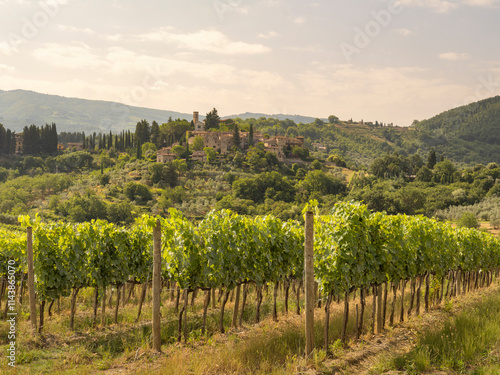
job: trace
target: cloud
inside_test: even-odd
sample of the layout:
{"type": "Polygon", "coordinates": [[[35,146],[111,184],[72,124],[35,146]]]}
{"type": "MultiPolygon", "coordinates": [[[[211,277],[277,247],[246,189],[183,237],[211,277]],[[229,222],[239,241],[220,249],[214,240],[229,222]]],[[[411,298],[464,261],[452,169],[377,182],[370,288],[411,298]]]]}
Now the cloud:
{"type": "Polygon", "coordinates": [[[0,53],[1,53],[8,56],[12,55],[18,52],[18,48],[16,47],[20,44],[18,43],[20,42],[16,43],[0,42],[0,53]]]}
{"type": "Polygon", "coordinates": [[[280,36],[281,35],[274,31],[270,31],[267,33],[262,33],[258,35],[258,37],[264,39],[268,39],[275,38],[280,36]]]}
{"type": "Polygon", "coordinates": [[[79,28],[74,26],[68,25],[58,25],[57,28],[58,31],[69,32],[82,33],[91,35],[95,35],[97,33],[96,32],[89,28],[79,28]]]}
{"type": "Polygon", "coordinates": [[[0,72],[14,73],[13,72],[15,71],[15,67],[9,66],[4,64],[0,64],[0,72]]]}
{"type": "Polygon", "coordinates": [[[152,32],[141,35],[140,39],[144,41],[151,41],[176,44],[180,48],[204,52],[208,52],[225,55],[255,55],[270,52],[270,48],[260,44],[256,44],[239,41],[231,41],[227,36],[220,32],[215,30],[202,30],[192,33],[184,33],[186,34],[172,32],[169,28],[160,28],[152,32]]]}
{"type": "Polygon", "coordinates": [[[500,2],[499,0],[463,0],[463,3],[467,5],[473,6],[484,7],[490,7],[499,4],[500,2]]]}
{"type": "Polygon", "coordinates": [[[406,37],[415,34],[414,32],[408,29],[400,28],[402,29],[394,29],[394,33],[395,32],[404,37],[406,37]]]}
{"type": "Polygon", "coordinates": [[[300,16],[298,17],[297,17],[293,19],[293,23],[298,24],[296,25],[301,25],[306,22],[306,19],[304,17],[300,16]]]}
{"type": "Polygon", "coordinates": [[[446,53],[440,53],[438,57],[443,60],[456,61],[462,60],[466,60],[470,58],[470,55],[466,53],[448,52],[446,53]]]}
{"type": "Polygon", "coordinates": [[[467,89],[460,85],[432,75],[429,71],[412,67],[360,67],[350,64],[318,64],[297,77],[297,92],[301,92],[301,102],[293,109],[293,113],[312,113],[316,116],[327,116],[326,110],[342,118],[350,118],[354,116],[359,120],[392,122],[402,126],[410,125],[413,118],[425,118],[445,110],[453,101],[466,96],[467,89]],[[330,98],[330,104],[325,98],[330,98]],[[442,98],[447,98],[448,103],[442,98]]]}
{"type": "Polygon", "coordinates": [[[496,5],[500,3],[500,0],[459,0],[455,1],[439,0],[399,0],[399,3],[404,6],[415,7],[427,8],[437,13],[449,13],[450,11],[462,6],[491,7],[496,5]]]}
{"type": "Polygon", "coordinates": [[[285,50],[297,52],[316,53],[322,52],[325,50],[319,45],[309,45],[304,47],[294,46],[288,46],[282,48],[285,50]]]}
{"type": "Polygon", "coordinates": [[[105,64],[102,58],[86,44],[77,42],[74,42],[69,44],[47,43],[33,51],[33,56],[37,59],[50,65],[63,68],[102,68],[105,64]]]}
{"type": "Polygon", "coordinates": [[[440,13],[447,13],[452,10],[458,7],[459,3],[455,2],[451,2],[446,0],[399,0],[399,3],[404,6],[417,7],[428,8],[435,12],[440,13]]]}

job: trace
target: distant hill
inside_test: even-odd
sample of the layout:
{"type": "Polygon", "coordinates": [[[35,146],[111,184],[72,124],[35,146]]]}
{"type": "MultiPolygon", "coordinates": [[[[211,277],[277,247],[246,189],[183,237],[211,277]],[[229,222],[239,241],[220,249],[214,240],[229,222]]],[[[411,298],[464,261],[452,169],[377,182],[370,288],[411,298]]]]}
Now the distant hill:
{"type": "Polygon", "coordinates": [[[491,161],[500,162],[500,95],[446,111],[429,119],[421,121],[413,125],[417,132],[417,138],[428,147],[434,147],[449,158],[466,163],[486,163],[491,161]]]}
{"type": "MultiPolygon", "coordinates": [[[[38,93],[32,91],[20,90],[4,91],[0,90],[0,121],[5,127],[17,132],[22,131],[23,127],[33,124],[40,126],[46,123],[56,123],[58,131],[64,131],[107,132],[112,131],[117,132],[123,129],[134,129],[137,122],[145,118],[148,122],[156,121],[160,124],[168,121],[168,117],[192,120],[192,113],[184,113],[167,110],[160,110],[130,106],[114,102],[80,99],[38,93]]],[[[314,118],[305,116],[271,115],[256,113],[246,113],[222,117],[226,118],[241,118],[260,117],[284,119],[288,118],[296,122],[312,122],[314,118]]],[[[205,116],[200,113],[200,118],[204,120],[205,116]]]]}
{"type": "MultiPolygon", "coordinates": [[[[237,118],[246,119],[253,118],[257,119],[263,117],[268,118],[272,118],[280,120],[284,120],[288,119],[293,121],[296,123],[309,123],[313,122],[316,118],[307,116],[296,115],[274,114],[269,115],[261,113],[254,113],[246,112],[241,114],[235,115],[226,116],[222,117],[223,119],[230,118],[237,118]]],[[[323,118],[322,120],[327,121],[323,118]]]]}
{"type": "MultiPolygon", "coordinates": [[[[219,113],[222,118],[240,118],[245,121],[251,118],[257,119],[255,129],[270,134],[277,133],[292,136],[302,135],[309,146],[316,142],[324,144],[330,152],[338,154],[354,165],[370,165],[374,159],[386,153],[395,152],[405,155],[419,154],[425,161],[430,149],[435,148],[437,153],[458,163],[470,164],[495,162],[500,164],[500,96],[490,98],[447,111],[407,127],[380,126],[376,123],[354,123],[350,121],[341,121],[335,124],[330,124],[324,119],[325,124],[312,124],[316,118],[297,115],[246,113],[223,116],[219,113]],[[286,119],[292,120],[295,124],[282,121],[286,119]]],[[[0,91],[0,121],[5,127],[18,132],[25,126],[31,124],[40,125],[55,122],[59,132],[84,131],[88,134],[92,132],[118,132],[124,129],[134,130],[137,122],[141,120],[156,121],[160,124],[167,122],[169,117],[191,120],[193,114],[170,111],[135,107],[113,102],[69,98],[21,90],[0,91]]]]}

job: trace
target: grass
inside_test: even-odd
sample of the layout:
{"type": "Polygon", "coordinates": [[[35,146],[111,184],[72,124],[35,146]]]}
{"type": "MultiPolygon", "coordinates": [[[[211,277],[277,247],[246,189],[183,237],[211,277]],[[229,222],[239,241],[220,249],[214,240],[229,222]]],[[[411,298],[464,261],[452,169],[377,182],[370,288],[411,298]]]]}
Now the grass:
{"type": "MultiPolygon", "coordinates": [[[[162,310],[162,353],[160,357],[152,351],[151,328],[151,295],[149,290],[143,309],[140,323],[135,323],[139,288],[125,307],[120,306],[118,324],[113,324],[115,296],[112,307],[106,308],[106,326],[93,327],[91,317],[93,290],[89,288],[81,291],[78,297],[74,331],[69,331],[69,318],[70,298],[61,298],[61,311],[57,314],[57,303],[53,309],[53,317],[46,316],[43,336],[33,336],[30,331],[30,323],[27,319],[29,306],[20,307],[18,313],[17,366],[14,372],[7,366],[5,357],[0,357],[0,374],[78,374],[111,373],[144,374],[254,374],[329,373],[329,366],[334,364],[343,369],[347,366],[343,373],[350,373],[348,366],[341,360],[352,350],[340,343],[342,321],[343,301],[332,303],[330,323],[330,344],[327,352],[323,347],[324,309],[315,309],[315,350],[310,358],[305,358],[304,315],[295,315],[295,299],[290,292],[289,313],[285,315],[283,297],[278,297],[279,322],[272,321],[272,285],[268,294],[264,292],[260,323],[255,325],[255,290],[249,292],[242,327],[230,330],[233,303],[228,301],[224,318],[226,334],[219,334],[220,304],[208,311],[206,333],[201,333],[204,293],[200,292],[194,305],[188,307],[188,339],[186,344],[177,342],[177,317],[174,313],[174,302],[170,300],[170,292],[164,289],[162,310]]],[[[449,325],[448,330],[431,337],[429,343],[422,341],[416,350],[406,356],[387,358],[377,366],[379,373],[386,369],[403,369],[417,373],[426,369],[443,366],[435,361],[439,354],[454,370],[467,369],[469,359],[460,359],[455,352],[446,352],[452,338],[456,340],[456,327],[449,325]],[[434,343],[441,336],[449,338],[440,347],[434,343]]],[[[500,309],[500,295],[496,304],[488,300],[483,302],[489,315],[482,313],[481,304],[473,310],[474,321],[468,324],[484,331],[494,332],[488,338],[500,337],[500,317],[491,321],[491,326],[480,325],[500,309]]],[[[482,361],[482,367],[477,369],[477,374],[500,373],[494,360],[489,363],[487,353],[500,348],[483,336],[467,341],[465,354],[469,355],[478,340],[486,342],[486,346],[480,346],[481,356],[471,355],[472,361],[482,361]]],[[[358,347],[371,337],[369,333],[371,325],[371,296],[367,300],[363,341],[356,343],[358,347]]],[[[350,315],[348,329],[348,343],[354,344],[355,304],[360,302],[351,298],[350,315]]],[[[8,328],[5,322],[0,322],[0,350],[5,351],[7,346],[6,336],[8,328]]],[[[441,308],[442,313],[449,315],[459,303],[453,302],[444,302],[441,308]]],[[[398,323],[400,302],[398,296],[396,319],[398,323]]],[[[407,289],[405,296],[406,306],[410,294],[407,289]]],[[[386,331],[386,337],[392,334],[391,328],[386,331]]],[[[99,308],[98,323],[101,321],[99,308]]]]}
{"type": "Polygon", "coordinates": [[[441,369],[450,370],[456,373],[479,374],[500,374],[500,366],[498,360],[500,349],[500,294],[495,294],[486,298],[463,311],[446,321],[441,329],[427,329],[421,335],[415,348],[408,353],[392,359],[392,364],[389,368],[405,371],[410,374],[419,374],[434,369],[441,369]]]}

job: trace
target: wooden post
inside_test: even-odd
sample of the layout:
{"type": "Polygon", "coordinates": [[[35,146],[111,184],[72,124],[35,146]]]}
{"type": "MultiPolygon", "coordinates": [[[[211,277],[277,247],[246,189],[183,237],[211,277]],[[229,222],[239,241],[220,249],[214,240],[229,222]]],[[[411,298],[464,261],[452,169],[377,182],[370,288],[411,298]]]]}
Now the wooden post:
{"type": "Polygon", "coordinates": [[[383,312],[382,295],[383,291],[382,288],[382,284],[377,285],[377,334],[381,334],[383,329],[383,318],[382,320],[383,312]]]}
{"type": "Polygon", "coordinates": [[[161,352],[161,338],[160,315],[160,302],[161,280],[161,230],[160,221],[157,220],[153,233],[154,246],[153,261],[153,314],[152,323],[153,345],[153,350],[161,352]]]}
{"type": "Polygon", "coordinates": [[[33,253],[32,231],[32,227],[27,227],[27,250],[28,272],[28,283],[30,306],[30,317],[32,329],[37,332],[36,306],[35,289],[34,276],[33,253]]]}
{"type": "Polygon", "coordinates": [[[309,356],[312,352],[314,348],[314,307],[315,303],[314,298],[315,290],[314,279],[313,256],[314,232],[314,219],[312,211],[307,211],[305,216],[305,250],[304,254],[305,286],[305,325],[306,347],[305,355],[309,356]]]}

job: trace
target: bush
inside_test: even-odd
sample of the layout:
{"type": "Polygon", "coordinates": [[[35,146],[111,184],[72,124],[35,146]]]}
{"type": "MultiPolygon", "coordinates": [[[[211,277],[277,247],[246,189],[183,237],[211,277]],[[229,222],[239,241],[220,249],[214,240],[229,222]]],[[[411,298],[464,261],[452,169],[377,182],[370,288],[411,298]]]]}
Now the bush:
{"type": "Polygon", "coordinates": [[[475,228],[477,228],[476,229],[480,227],[480,225],[476,217],[476,215],[470,212],[467,212],[463,214],[462,215],[458,221],[457,224],[458,227],[475,228]]]}
{"type": "Polygon", "coordinates": [[[144,185],[134,182],[130,182],[125,185],[124,189],[124,193],[130,201],[137,201],[140,203],[145,203],[153,199],[152,194],[150,190],[144,185]]]}

